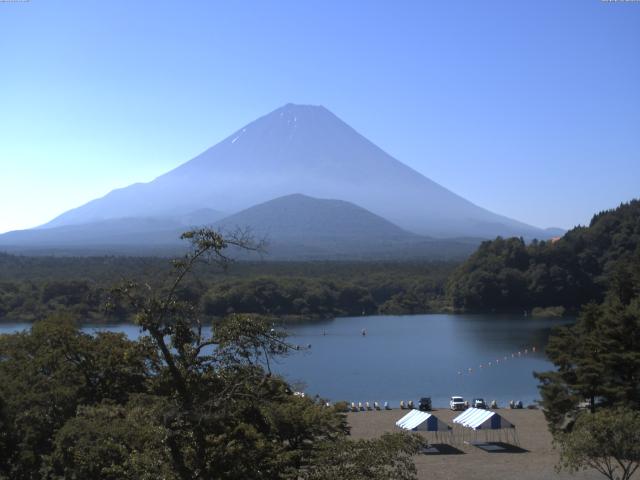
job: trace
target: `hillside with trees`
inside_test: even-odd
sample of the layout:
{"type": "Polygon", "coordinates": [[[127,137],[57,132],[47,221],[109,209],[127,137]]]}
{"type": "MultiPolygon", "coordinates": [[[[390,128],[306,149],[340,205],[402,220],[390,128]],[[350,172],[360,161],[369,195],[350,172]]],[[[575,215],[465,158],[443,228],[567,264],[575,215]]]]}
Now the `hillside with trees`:
{"type": "Polygon", "coordinates": [[[576,324],[557,328],[550,338],[545,352],[555,366],[554,370],[535,374],[539,381],[544,413],[561,453],[560,467],[575,473],[589,466],[610,479],[629,480],[640,466],[640,253],[630,256],[624,256],[624,269],[619,266],[608,278],[609,287],[602,303],[590,303],[583,307],[576,324]]]}
{"type": "Polygon", "coordinates": [[[607,290],[616,282],[620,283],[631,274],[629,270],[632,258],[640,254],[640,200],[634,200],[615,209],[596,214],[587,227],[576,227],[559,239],[547,241],[534,241],[529,244],[518,238],[498,238],[493,241],[483,242],[477,251],[453,273],[447,287],[448,298],[454,309],[465,311],[531,310],[537,307],[560,307],[575,313],[580,306],[591,301],[602,302],[607,290]]]}

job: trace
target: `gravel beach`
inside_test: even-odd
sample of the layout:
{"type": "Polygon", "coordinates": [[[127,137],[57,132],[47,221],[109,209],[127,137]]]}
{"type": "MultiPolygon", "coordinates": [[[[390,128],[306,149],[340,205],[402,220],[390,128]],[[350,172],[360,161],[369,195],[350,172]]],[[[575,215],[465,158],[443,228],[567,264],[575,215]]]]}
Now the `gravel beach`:
{"type": "MultiPolygon", "coordinates": [[[[525,409],[521,410],[499,409],[497,412],[516,426],[519,447],[491,453],[458,441],[452,447],[443,447],[446,453],[434,454],[419,454],[415,459],[418,472],[418,479],[449,480],[472,479],[492,480],[513,479],[524,480],[561,479],[588,480],[605,478],[595,471],[587,471],[572,475],[564,472],[559,474],[553,469],[558,460],[558,453],[553,449],[552,442],[542,411],[525,409]]],[[[407,413],[407,410],[394,409],[389,411],[369,411],[347,413],[353,439],[374,438],[385,432],[399,431],[394,423],[407,413]]],[[[453,427],[452,419],[460,413],[445,409],[438,409],[430,412],[453,427]]],[[[431,432],[428,438],[433,441],[431,432]]],[[[637,474],[633,478],[640,478],[637,474]]]]}

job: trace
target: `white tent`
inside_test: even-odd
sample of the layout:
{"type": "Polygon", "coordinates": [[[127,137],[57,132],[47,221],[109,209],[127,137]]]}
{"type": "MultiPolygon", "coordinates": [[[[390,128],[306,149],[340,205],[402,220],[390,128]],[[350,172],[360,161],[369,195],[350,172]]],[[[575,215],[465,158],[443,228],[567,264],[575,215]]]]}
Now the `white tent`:
{"type": "Polygon", "coordinates": [[[450,435],[452,429],[450,426],[443,422],[432,414],[414,409],[408,413],[396,422],[396,426],[406,430],[425,432],[435,432],[435,437],[438,441],[438,432],[444,432],[450,435]]]}
{"type": "MultiPolygon", "coordinates": [[[[490,432],[498,433],[498,439],[501,439],[500,432],[504,431],[507,439],[510,440],[508,432],[512,433],[513,443],[518,444],[514,425],[496,412],[484,409],[470,408],[453,419],[453,423],[470,429],[474,431],[476,441],[478,431],[485,431],[485,439],[489,440],[490,432]]],[[[464,429],[462,433],[464,438],[464,429]]]]}

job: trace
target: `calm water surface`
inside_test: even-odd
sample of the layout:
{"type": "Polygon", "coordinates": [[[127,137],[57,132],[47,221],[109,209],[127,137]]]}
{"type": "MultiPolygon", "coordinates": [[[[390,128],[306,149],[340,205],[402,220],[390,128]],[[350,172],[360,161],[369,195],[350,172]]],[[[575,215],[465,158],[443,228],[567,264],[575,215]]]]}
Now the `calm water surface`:
{"type": "MultiPolygon", "coordinates": [[[[393,402],[396,407],[399,400],[418,399],[422,396],[431,396],[436,406],[445,406],[450,396],[455,394],[470,398],[478,396],[488,401],[495,399],[504,406],[511,399],[530,403],[539,398],[533,372],[552,369],[543,352],[552,327],[569,323],[573,320],[544,319],[509,315],[431,315],[348,317],[289,327],[291,343],[312,346],[307,350],[298,352],[278,361],[274,368],[291,382],[302,386],[306,392],[332,400],[393,402]]],[[[85,331],[92,332],[105,329],[124,333],[130,338],[138,338],[139,331],[136,325],[86,326],[85,331]]],[[[0,333],[8,333],[29,328],[28,324],[0,323],[0,333]]]]}

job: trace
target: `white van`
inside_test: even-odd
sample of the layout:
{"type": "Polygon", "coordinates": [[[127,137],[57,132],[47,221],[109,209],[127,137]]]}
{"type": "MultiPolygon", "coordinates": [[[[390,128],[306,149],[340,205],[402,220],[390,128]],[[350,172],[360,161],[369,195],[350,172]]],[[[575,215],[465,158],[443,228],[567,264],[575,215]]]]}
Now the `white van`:
{"type": "Polygon", "coordinates": [[[452,396],[450,402],[450,406],[451,410],[465,410],[466,408],[466,403],[463,398],[464,397],[458,396],[452,396]]]}

